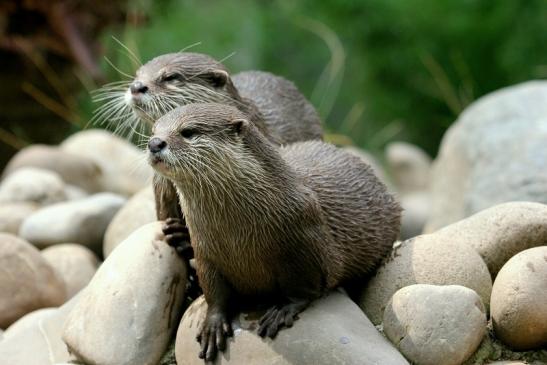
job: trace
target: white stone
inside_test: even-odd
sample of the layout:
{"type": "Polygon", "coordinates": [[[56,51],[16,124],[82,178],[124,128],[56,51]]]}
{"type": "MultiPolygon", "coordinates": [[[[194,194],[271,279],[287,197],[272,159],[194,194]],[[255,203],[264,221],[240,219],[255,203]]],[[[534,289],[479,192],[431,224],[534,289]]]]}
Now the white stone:
{"type": "Polygon", "coordinates": [[[509,201],[530,201],[547,203],[547,177],[546,171],[547,150],[547,81],[531,81],[499,90],[481,98],[468,107],[446,133],[443,138],[438,156],[434,163],[432,174],[432,214],[426,226],[426,232],[431,232],[492,206],[509,201]]]}
{"type": "Polygon", "coordinates": [[[82,244],[98,254],[102,251],[102,243],[105,230],[115,214],[125,202],[125,198],[111,193],[101,193],[79,200],[60,203],[40,209],[27,218],[20,227],[19,235],[38,247],[42,248],[56,244],[69,242],[82,244]]]}
{"type": "Polygon", "coordinates": [[[52,171],[35,168],[21,168],[5,178],[0,185],[0,204],[21,202],[34,203],[41,205],[48,205],[66,200],[65,184],[59,175],[52,171]]]}
{"type": "Polygon", "coordinates": [[[72,185],[66,185],[65,188],[65,194],[67,198],[67,200],[76,200],[84,198],[90,195],[86,192],[86,191],[79,187],[72,185]]]}
{"type": "Polygon", "coordinates": [[[495,277],[506,261],[521,251],[547,243],[547,205],[538,203],[526,202],[509,202],[492,207],[435,232],[435,236],[439,237],[439,241],[452,241],[456,243],[465,244],[475,249],[486,263],[492,276],[495,277]]]}
{"type": "Polygon", "coordinates": [[[67,297],[71,298],[86,286],[94,275],[99,264],[98,260],[94,253],[82,245],[74,244],[58,244],[44,249],[41,253],[42,255],[56,271],[59,277],[64,281],[67,293],[67,297]]]}
{"type": "Polygon", "coordinates": [[[50,317],[52,313],[56,313],[57,308],[53,307],[48,307],[35,310],[26,314],[20,318],[6,329],[4,336],[7,339],[12,337],[16,337],[23,333],[27,331],[34,326],[43,319],[50,317]]]}
{"type": "Polygon", "coordinates": [[[6,332],[6,338],[0,342],[0,365],[49,365],[67,361],[71,358],[66,346],[61,337],[62,329],[68,315],[79,299],[80,294],[67,302],[59,308],[50,308],[31,313],[10,326],[6,332]]]}
{"type": "Polygon", "coordinates": [[[456,237],[447,238],[433,234],[428,235],[422,235],[403,242],[392,251],[391,255],[378,270],[375,275],[368,283],[359,300],[359,305],[374,324],[381,324],[384,310],[390,299],[397,290],[413,284],[460,285],[472,289],[479,294],[484,304],[488,309],[492,285],[492,281],[486,265],[477,252],[456,237]]]}
{"type": "Polygon", "coordinates": [[[17,235],[20,227],[20,226],[25,219],[38,209],[38,205],[34,203],[0,203],[0,232],[11,233],[17,235]]]}
{"type": "Polygon", "coordinates": [[[0,328],[5,328],[25,314],[37,309],[41,308],[61,305],[66,300],[65,284],[58,278],[54,270],[40,254],[38,250],[27,242],[10,234],[0,233],[0,328]]]}
{"type": "Polygon", "coordinates": [[[429,216],[431,202],[430,195],[425,192],[413,192],[400,197],[400,202],[403,209],[401,221],[401,229],[400,236],[402,240],[414,237],[421,234],[429,216]]]}
{"type": "Polygon", "coordinates": [[[508,346],[518,351],[547,348],[547,246],[540,246],[523,251],[511,258],[500,271],[494,283],[491,300],[491,314],[493,326],[496,337],[503,341],[508,346]]]}
{"type": "Polygon", "coordinates": [[[408,359],[414,363],[422,365],[459,365],[469,358],[476,350],[480,344],[486,332],[487,319],[484,307],[480,298],[473,290],[458,285],[440,286],[422,284],[408,286],[397,291],[393,296],[386,308],[383,319],[383,328],[386,335],[408,359]]]}
{"type": "Polygon", "coordinates": [[[391,142],[386,147],[386,162],[396,188],[400,194],[405,194],[417,192],[422,192],[428,189],[429,185],[431,170],[431,158],[420,148],[407,142],[391,142]]]}
{"type": "Polygon", "coordinates": [[[60,146],[62,150],[86,158],[95,162],[100,168],[102,172],[102,178],[101,180],[102,190],[109,191],[127,196],[131,196],[141,190],[150,183],[153,175],[151,167],[146,163],[145,154],[127,141],[116,136],[104,130],[95,129],[91,129],[75,133],[64,141],[60,146]]]}
{"type": "Polygon", "coordinates": [[[167,347],[170,338],[180,318],[186,282],[186,267],[173,248],[163,241],[162,222],[155,222],[142,227],[136,231],[117,247],[101,266],[87,288],[83,291],[81,299],[70,315],[64,329],[63,338],[74,355],[83,363],[106,365],[138,365],[157,364],[167,347]]]}
{"type": "Polygon", "coordinates": [[[24,148],[11,158],[3,173],[4,177],[21,168],[32,167],[53,171],[60,175],[64,182],[71,185],[77,186],[86,191],[91,192],[97,192],[101,189],[100,182],[102,173],[97,164],[88,158],[63,151],[58,146],[48,146],[39,144],[35,144],[24,148]]]}
{"type": "Polygon", "coordinates": [[[134,231],[144,225],[153,222],[157,220],[154,195],[152,187],[150,185],[129,199],[123,207],[119,210],[110,223],[105,233],[103,245],[103,254],[106,258],[114,248],[125,239],[134,231]]]}
{"type": "MultiPolygon", "coordinates": [[[[293,327],[282,329],[274,340],[261,338],[256,334],[258,314],[240,314],[233,323],[234,336],[228,340],[226,352],[220,354],[213,364],[231,364],[260,365],[264,364],[281,365],[299,365],[312,364],[316,365],[409,364],[404,358],[376,329],[353,302],[345,295],[339,292],[333,292],[328,296],[315,302],[300,314],[293,327]]],[[[185,313],[178,330],[175,349],[177,364],[201,365],[205,362],[198,358],[199,346],[195,338],[207,307],[205,300],[201,297],[196,300],[185,313]]]]}

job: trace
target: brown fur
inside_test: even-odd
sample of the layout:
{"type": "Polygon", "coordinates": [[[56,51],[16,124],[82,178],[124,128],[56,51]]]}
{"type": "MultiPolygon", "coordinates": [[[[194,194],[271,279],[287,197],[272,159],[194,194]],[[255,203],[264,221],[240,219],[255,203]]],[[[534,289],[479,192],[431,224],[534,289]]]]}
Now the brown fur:
{"type": "Polygon", "coordinates": [[[400,229],[400,207],[369,167],[359,158],[320,141],[301,142],[279,149],[264,137],[242,112],[232,107],[216,104],[194,104],[173,110],[156,123],[154,137],[166,141],[167,147],[158,154],[151,154],[151,163],[158,172],[173,182],[179,191],[182,206],[191,235],[198,267],[198,274],[207,302],[222,313],[236,295],[257,296],[271,295],[288,298],[301,298],[307,302],[316,298],[329,289],[370,274],[391,249],[400,229]],[[186,128],[197,132],[191,140],[180,136],[186,128]]]}
{"type": "MultiPolygon", "coordinates": [[[[184,52],[160,55],[144,65],[137,71],[135,79],[148,89],[144,94],[130,97],[131,93],[127,89],[128,101],[134,113],[142,119],[154,121],[177,106],[202,102],[215,102],[236,107],[244,113],[256,125],[258,129],[274,143],[279,144],[322,138],[322,131],[319,116],[313,107],[299,91],[293,83],[283,78],[265,72],[255,71],[242,72],[231,78],[227,69],[223,64],[204,54],[184,52]]],[[[175,200],[171,198],[176,195],[173,186],[159,175],[154,177],[154,185],[157,215],[158,219],[178,218],[184,219],[175,200]]]]}

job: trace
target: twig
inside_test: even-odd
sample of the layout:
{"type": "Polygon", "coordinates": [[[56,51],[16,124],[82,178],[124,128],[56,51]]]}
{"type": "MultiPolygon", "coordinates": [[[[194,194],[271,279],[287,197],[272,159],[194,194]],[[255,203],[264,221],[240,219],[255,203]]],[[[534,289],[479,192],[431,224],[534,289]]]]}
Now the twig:
{"type": "Polygon", "coordinates": [[[26,142],[10,132],[2,128],[0,128],[0,141],[12,147],[17,150],[19,150],[25,147],[31,143],[26,142]]]}
{"type": "Polygon", "coordinates": [[[51,98],[31,84],[25,81],[22,85],[22,90],[32,97],[40,104],[60,117],[67,122],[76,126],[80,129],[80,117],[69,109],[63,105],[51,98]]]}
{"type": "Polygon", "coordinates": [[[455,115],[459,115],[463,108],[461,102],[458,97],[456,92],[453,87],[447,75],[437,61],[429,54],[425,54],[420,56],[423,63],[432,76],[434,80],[438,87],[445,102],[450,109],[455,115]]]}

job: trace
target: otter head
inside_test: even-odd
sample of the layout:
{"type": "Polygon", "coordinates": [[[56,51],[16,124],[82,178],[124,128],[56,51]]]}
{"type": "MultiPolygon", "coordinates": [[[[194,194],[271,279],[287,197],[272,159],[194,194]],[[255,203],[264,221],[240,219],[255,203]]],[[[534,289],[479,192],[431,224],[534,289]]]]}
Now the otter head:
{"type": "Polygon", "coordinates": [[[148,159],[150,164],[159,173],[177,182],[190,182],[190,185],[203,188],[226,185],[232,180],[237,180],[241,169],[248,169],[244,161],[250,161],[249,150],[246,146],[246,135],[259,133],[242,112],[234,107],[211,103],[208,104],[193,104],[176,108],[165,115],[156,122],[153,129],[153,134],[148,143],[148,159]]]}
{"type": "Polygon", "coordinates": [[[134,79],[125,92],[125,102],[130,107],[136,115],[145,120],[156,120],[169,111],[179,106],[195,103],[215,102],[225,104],[234,105],[241,100],[233,85],[227,70],[221,63],[206,55],[195,53],[183,53],[166,54],[155,58],[139,68],[134,79]]]}

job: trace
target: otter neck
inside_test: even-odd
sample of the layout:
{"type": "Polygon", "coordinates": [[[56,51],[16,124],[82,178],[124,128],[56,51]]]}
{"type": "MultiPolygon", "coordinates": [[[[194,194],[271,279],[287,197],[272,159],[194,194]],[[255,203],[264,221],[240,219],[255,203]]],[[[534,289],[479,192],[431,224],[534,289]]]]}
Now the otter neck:
{"type": "Polygon", "coordinates": [[[253,101],[249,99],[240,97],[237,93],[237,101],[234,106],[238,108],[242,112],[247,115],[249,119],[260,131],[268,140],[276,145],[280,145],[281,141],[276,137],[271,134],[266,125],[265,119],[263,115],[253,101]]]}
{"type": "Polygon", "coordinates": [[[227,84],[228,92],[232,99],[232,105],[238,109],[246,115],[249,119],[267,139],[271,142],[276,145],[282,144],[278,137],[272,135],[268,129],[266,123],[264,115],[260,111],[256,105],[252,100],[247,98],[241,97],[238,91],[235,87],[231,81],[227,84]]]}
{"type": "Polygon", "coordinates": [[[224,166],[211,167],[221,173],[216,176],[209,176],[201,179],[193,177],[193,181],[175,182],[181,200],[182,206],[191,234],[214,237],[225,236],[233,240],[253,240],[258,239],[255,235],[257,229],[264,233],[268,232],[273,235],[275,230],[279,230],[287,218],[288,212],[295,212],[305,205],[307,195],[300,193],[305,189],[299,182],[294,171],[288,167],[273,146],[262,146],[251,144],[251,155],[241,155],[237,158],[226,161],[224,166]]]}

